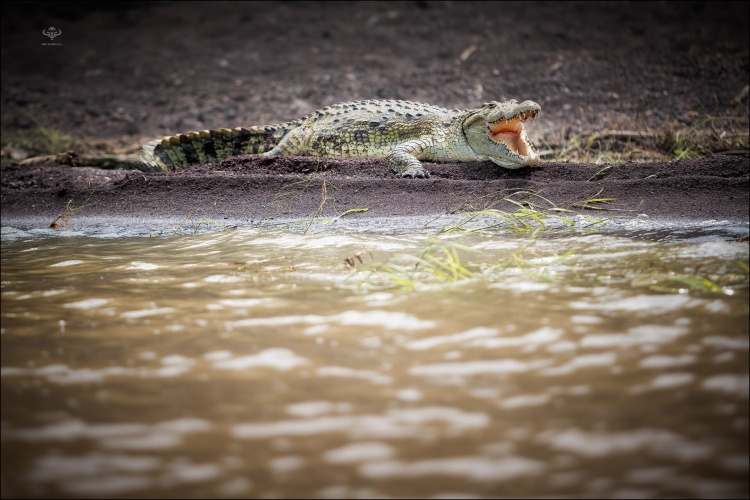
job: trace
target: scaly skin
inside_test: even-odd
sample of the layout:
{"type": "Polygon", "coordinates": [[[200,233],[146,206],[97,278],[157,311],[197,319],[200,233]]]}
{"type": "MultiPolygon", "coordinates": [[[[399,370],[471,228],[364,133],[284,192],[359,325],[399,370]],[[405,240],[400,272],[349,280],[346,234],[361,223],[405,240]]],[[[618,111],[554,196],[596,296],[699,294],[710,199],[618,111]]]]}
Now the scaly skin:
{"type": "Polygon", "coordinates": [[[532,101],[488,102],[478,109],[450,110],[420,103],[392,100],[369,100],[333,105],[312,113],[296,121],[263,127],[206,130],[170,137],[148,143],[142,148],[140,168],[147,171],[170,170],[223,160],[232,156],[244,154],[346,158],[386,158],[390,168],[403,177],[429,177],[419,160],[434,162],[472,162],[489,160],[505,168],[514,169],[538,163],[539,157],[525,130],[523,120],[536,116],[541,107],[532,101]]]}

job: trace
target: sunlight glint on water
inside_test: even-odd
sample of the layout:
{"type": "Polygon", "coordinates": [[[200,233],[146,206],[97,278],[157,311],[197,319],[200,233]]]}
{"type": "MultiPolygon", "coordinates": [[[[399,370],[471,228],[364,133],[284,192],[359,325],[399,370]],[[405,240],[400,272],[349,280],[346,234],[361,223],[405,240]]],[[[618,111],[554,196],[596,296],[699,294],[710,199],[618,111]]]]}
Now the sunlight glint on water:
{"type": "Polygon", "coordinates": [[[19,239],[2,243],[2,496],[398,496],[442,495],[747,496],[748,463],[748,333],[747,244],[722,242],[665,244],[598,235],[529,241],[473,235],[443,241],[474,248],[436,246],[430,273],[413,259],[435,242],[425,236],[311,235],[263,231],[240,231],[179,238],[104,240],[84,237],[19,239]],[[694,275],[708,277],[719,287],[710,290],[691,285],[694,275]],[[389,258],[389,268],[366,267],[389,258]]]}

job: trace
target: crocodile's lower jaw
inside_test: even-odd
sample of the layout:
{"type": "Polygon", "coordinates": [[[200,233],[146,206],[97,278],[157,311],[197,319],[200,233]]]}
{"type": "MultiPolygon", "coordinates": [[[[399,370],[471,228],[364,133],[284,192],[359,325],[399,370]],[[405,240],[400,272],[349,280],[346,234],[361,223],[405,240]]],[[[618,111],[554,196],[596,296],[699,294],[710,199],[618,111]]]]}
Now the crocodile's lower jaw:
{"type": "Polygon", "coordinates": [[[511,152],[519,156],[520,163],[524,165],[534,165],[540,162],[537,153],[530,145],[522,120],[516,119],[507,123],[489,124],[487,132],[489,138],[494,142],[505,145],[509,148],[511,152]]]}

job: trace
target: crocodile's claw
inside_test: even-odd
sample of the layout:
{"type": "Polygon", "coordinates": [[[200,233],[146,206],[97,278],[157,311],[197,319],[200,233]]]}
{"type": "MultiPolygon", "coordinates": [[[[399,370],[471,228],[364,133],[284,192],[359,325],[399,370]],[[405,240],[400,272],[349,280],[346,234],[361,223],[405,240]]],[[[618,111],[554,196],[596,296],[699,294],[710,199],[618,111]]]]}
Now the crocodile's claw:
{"type": "Polygon", "coordinates": [[[430,178],[430,173],[424,170],[411,170],[411,169],[399,174],[402,178],[408,177],[413,178],[430,178]]]}

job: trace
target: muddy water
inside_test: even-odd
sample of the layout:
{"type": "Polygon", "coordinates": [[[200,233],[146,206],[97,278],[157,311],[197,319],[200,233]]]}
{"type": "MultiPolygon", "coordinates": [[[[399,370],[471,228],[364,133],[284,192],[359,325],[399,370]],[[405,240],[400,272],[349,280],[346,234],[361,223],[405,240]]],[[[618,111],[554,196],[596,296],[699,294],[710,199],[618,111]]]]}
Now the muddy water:
{"type": "Polygon", "coordinates": [[[24,237],[2,244],[2,496],[101,496],[348,497],[463,496],[718,497],[748,495],[748,327],[747,244],[726,242],[660,243],[608,235],[575,236],[529,240],[475,234],[431,243],[426,235],[294,234],[284,231],[240,231],[169,238],[24,237]],[[715,287],[696,286],[696,274],[711,279],[715,287]],[[432,245],[417,267],[413,257],[432,245]],[[372,262],[390,262],[373,272],[372,262]]]}

